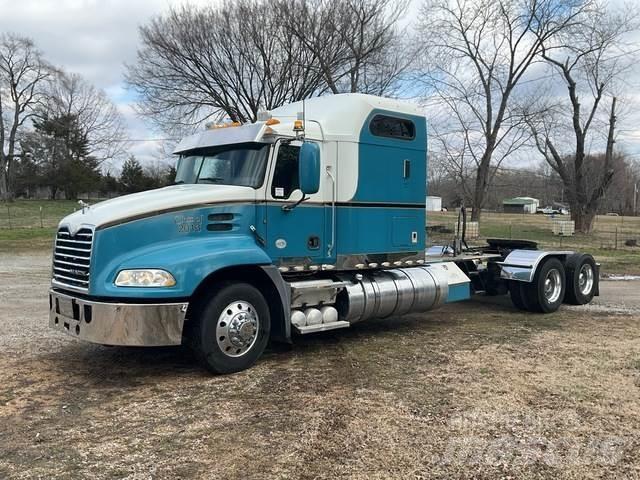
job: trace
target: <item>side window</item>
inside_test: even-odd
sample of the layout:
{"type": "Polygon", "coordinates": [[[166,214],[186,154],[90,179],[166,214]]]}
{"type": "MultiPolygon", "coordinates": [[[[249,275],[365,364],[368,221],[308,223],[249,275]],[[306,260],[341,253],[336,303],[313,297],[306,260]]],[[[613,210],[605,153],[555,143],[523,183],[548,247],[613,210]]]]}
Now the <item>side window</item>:
{"type": "Polygon", "coordinates": [[[273,198],[278,198],[287,199],[299,186],[298,159],[300,147],[291,145],[281,144],[279,147],[275,166],[273,180],[271,190],[271,194],[273,198]]]}
{"type": "Polygon", "coordinates": [[[411,140],[415,138],[415,125],[411,120],[383,115],[377,115],[370,121],[370,130],[373,135],[404,140],[411,140]]]}

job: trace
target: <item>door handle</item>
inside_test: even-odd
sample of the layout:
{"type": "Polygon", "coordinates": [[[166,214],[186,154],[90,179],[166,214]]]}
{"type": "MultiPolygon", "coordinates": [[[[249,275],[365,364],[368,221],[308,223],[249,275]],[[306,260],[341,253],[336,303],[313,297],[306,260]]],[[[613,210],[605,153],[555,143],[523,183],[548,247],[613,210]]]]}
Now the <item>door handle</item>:
{"type": "Polygon", "coordinates": [[[260,235],[257,231],[256,227],[254,225],[250,225],[249,228],[250,230],[256,238],[257,241],[263,246],[267,245],[266,244],[265,240],[260,235]]]}

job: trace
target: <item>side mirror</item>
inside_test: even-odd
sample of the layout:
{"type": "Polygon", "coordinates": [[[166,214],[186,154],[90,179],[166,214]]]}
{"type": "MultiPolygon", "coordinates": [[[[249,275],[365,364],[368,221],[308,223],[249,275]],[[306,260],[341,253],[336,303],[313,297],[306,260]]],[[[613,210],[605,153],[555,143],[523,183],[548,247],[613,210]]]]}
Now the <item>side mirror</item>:
{"type": "Polygon", "coordinates": [[[320,185],[320,149],[317,143],[304,142],[300,148],[299,157],[299,186],[304,195],[317,193],[320,185]]]}

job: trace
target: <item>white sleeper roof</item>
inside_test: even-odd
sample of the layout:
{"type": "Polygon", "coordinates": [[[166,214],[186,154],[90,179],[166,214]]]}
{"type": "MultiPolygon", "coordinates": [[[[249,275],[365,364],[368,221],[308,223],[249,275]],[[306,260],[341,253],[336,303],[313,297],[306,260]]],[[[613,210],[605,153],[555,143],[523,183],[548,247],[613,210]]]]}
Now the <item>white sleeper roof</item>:
{"type": "Polygon", "coordinates": [[[282,122],[268,127],[263,121],[241,126],[206,130],[185,138],[175,148],[174,153],[182,153],[197,148],[248,142],[266,142],[270,140],[264,136],[282,135],[293,136],[293,122],[304,109],[306,135],[310,138],[326,140],[358,141],[361,130],[365,120],[374,108],[402,114],[423,116],[423,113],[417,105],[402,101],[364,94],[349,93],[310,98],[303,102],[299,101],[279,107],[271,111],[272,117],[282,122]]]}

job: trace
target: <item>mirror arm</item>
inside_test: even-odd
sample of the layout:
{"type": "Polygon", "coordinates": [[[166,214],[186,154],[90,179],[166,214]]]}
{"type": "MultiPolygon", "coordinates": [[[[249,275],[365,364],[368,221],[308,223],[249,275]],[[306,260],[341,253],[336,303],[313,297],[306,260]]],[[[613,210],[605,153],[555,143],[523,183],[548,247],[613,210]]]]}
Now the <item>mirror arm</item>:
{"type": "Polygon", "coordinates": [[[310,199],[310,197],[308,197],[303,194],[301,198],[296,202],[292,204],[289,204],[282,206],[282,210],[286,212],[290,212],[291,211],[297,207],[303,202],[310,199]]]}

